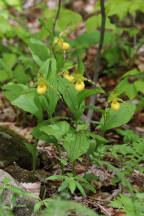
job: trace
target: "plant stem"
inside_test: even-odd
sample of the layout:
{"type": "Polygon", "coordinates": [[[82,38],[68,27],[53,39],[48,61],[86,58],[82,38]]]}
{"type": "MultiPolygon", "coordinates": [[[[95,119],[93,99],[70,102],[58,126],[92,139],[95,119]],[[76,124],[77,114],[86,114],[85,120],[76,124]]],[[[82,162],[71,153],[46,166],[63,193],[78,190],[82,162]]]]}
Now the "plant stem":
{"type": "Polygon", "coordinates": [[[37,138],[34,144],[32,157],[34,158],[32,158],[33,162],[33,172],[35,172],[37,163],[37,158],[38,154],[37,150],[38,140],[37,138]]]}
{"type": "Polygon", "coordinates": [[[72,164],[72,173],[74,177],[75,175],[75,161],[73,161],[72,164]]]}
{"type": "MultiPolygon", "coordinates": [[[[61,158],[61,149],[58,143],[55,144],[55,145],[59,155],[60,160],[61,158]]],[[[61,161],[60,162],[62,173],[63,175],[64,173],[64,167],[61,161]]]]}
{"type": "MultiPolygon", "coordinates": [[[[94,82],[96,83],[98,79],[99,74],[100,60],[101,52],[103,45],[104,38],[105,28],[106,17],[104,4],[104,0],[100,0],[101,11],[102,19],[101,28],[100,37],[99,44],[96,57],[95,62],[95,69],[96,67],[93,79],[93,83],[94,82]]],[[[87,115],[86,123],[90,126],[90,124],[93,114],[93,110],[91,109],[89,109],[87,115]]],[[[95,103],[96,95],[92,95],[90,98],[90,104],[88,105],[93,106],[95,105],[95,103]]],[[[95,85],[94,88],[96,88],[95,85]]]]}
{"type": "Polygon", "coordinates": [[[53,23],[52,33],[55,34],[55,29],[56,23],[59,17],[60,13],[62,0],[59,0],[58,4],[58,8],[55,19],[53,23]]]}

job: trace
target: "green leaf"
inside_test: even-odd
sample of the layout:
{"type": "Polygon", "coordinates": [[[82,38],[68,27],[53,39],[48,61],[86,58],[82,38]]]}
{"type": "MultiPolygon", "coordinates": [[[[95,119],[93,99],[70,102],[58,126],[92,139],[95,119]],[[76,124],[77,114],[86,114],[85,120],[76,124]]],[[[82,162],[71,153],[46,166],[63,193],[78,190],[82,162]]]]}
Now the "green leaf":
{"type": "Polygon", "coordinates": [[[10,178],[4,178],[3,183],[4,185],[8,185],[6,184],[10,183],[11,179],[10,181],[10,178]]]}
{"type": "MultiPolygon", "coordinates": [[[[71,46],[72,47],[82,50],[82,48],[85,52],[85,48],[86,49],[90,46],[95,45],[99,43],[100,35],[100,31],[96,31],[98,32],[85,33],[80,35],[74,40],[69,40],[69,42],[71,46]]],[[[111,32],[105,32],[104,45],[109,44],[111,44],[113,42],[114,38],[114,34],[111,32]]]]}
{"type": "Polygon", "coordinates": [[[72,84],[67,80],[63,78],[59,77],[57,85],[58,85],[58,89],[59,91],[62,95],[64,99],[64,100],[70,109],[72,113],[76,119],[79,119],[82,114],[84,109],[83,110],[83,105],[82,103],[80,107],[79,104],[77,96],[78,93],[77,92],[74,88],[73,84],[72,84]]]}
{"type": "Polygon", "coordinates": [[[42,41],[34,39],[31,39],[29,45],[29,47],[34,59],[39,66],[40,66],[44,63],[42,62],[45,61],[50,57],[50,52],[48,48],[46,47],[46,43],[45,45],[42,41]]]}
{"type": "Polygon", "coordinates": [[[35,138],[47,141],[48,142],[50,142],[55,143],[56,141],[55,137],[53,136],[49,136],[45,133],[41,131],[40,132],[40,127],[45,124],[45,121],[43,121],[43,122],[39,124],[35,127],[32,129],[32,134],[35,138]]]}
{"type": "Polygon", "coordinates": [[[24,143],[28,151],[33,155],[34,149],[33,150],[33,145],[29,144],[31,143],[25,142],[24,143]]]}
{"type": "Polygon", "coordinates": [[[125,73],[122,77],[123,78],[127,77],[128,76],[134,76],[139,74],[139,73],[138,69],[134,68],[136,69],[133,69],[125,73]]]}
{"type": "Polygon", "coordinates": [[[79,190],[83,196],[84,197],[86,197],[86,194],[83,188],[79,182],[76,182],[76,185],[79,190]]]}
{"type": "Polygon", "coordinates": [[[103,143],[107,143],[109,141],[102,136],[89,132],[87,132],[87,136],[88,134],[91,138],[92,137],[97,141],[99,141],[103,143]]]}
{"type": "Polygon", "coordinates": [[[144,81],[142,80],[138,80],[134,82],[134,86],[135,86],[137,91],[139,92],[139,91],[143,93],[144,95],[144,81]]]}
{"type": "Polygon", "coordinates": [[[76,131],[79,132],[80,131],[84,131],[88,129],[88,124],[79,124],[81,125],[77,125],[76,131]]]}
{"type": "Polygon", "coordinates": [[[78,55],[78,69],[79,73],[83,75],[84,73],[85,67],[80,55],[78,55]]]}
{"type": "Polygon", "coordinates": [[[65,176],[59,175],[55,175],[53,176],[48,177],[45,179],[46,181],[51,180],[62,180],[68,178],[65,176]]]}
{"type": "Polygon", "coordinates": [[[36,116],[37,118],[41,118],[42,116],[42,110],[40,110],[36,104],[35,105],[34,98],[35,94],[31,93],[26,93],[28,94],[21,95],[14,100],[10,102],[14,105],[17,106],[27,112],[29,112],[36,116]]]}
{"type": "MultiPolygon", "coordinates": [[[[87,19],[86,22],[86,28],[88,33],[94,32],[97,28],[101,28],[101,22],[102,18],[100,13],[99,15],[95,16],[93,16],[87,19]]],[[[106,24],[105,28],[106,28],[110,29],[115,30],[116,26],[115,28],[115,25],[110,23],[110,20],[107,16],[106,20],[106,24]]]]}
{"type": "Polygon", "coordinates": [[[77,98],[78,96],[79,106],[81,104],[83,100],[84,100],[88,97],[95,94],[100,93],[104,93],[104,90],[100,89],[84,89],[84,90],[78,93],[77,98]]]}
{"type": "MultiPolygon", "coordinates": [[[[4,16],[0,15],[0,21],[1,19],[0,26],[0,36],[2,36],[8,32],[12,30],[12,28],[10,24],[9,25],[8,21],[4,16]]],[[[1,11],[2,13],[2,8],[1,11]]]]}
{"type": "Polygon", "coordinates": [[[74,180],[70,180],[69,183],[69,188],[72,194],[73,194],[76,188],[76,182],[74,180]]]}
{"type": "Polygon", "coordinates": [[[125,88],[125,93],[129,98],[131,100],[135,98],[137,94],[136,88],[135,87],[133,83],[127,83],[126,90],[125,88]]]}
{"type": "Polygon", "coordinates": [[[41,66],[39,72],[40,75],[41,73],[46,80],[48,79],[49,68],[50,66],[50,59],[47,59],[41,66]]]}
{"type": "Polygon", "coordinates": [[[79,176],[75,176],[74,178],[79,181],[86,183],[88,183],[88,181],[84,178],[79,176]]]}
{"type": "Polygon", "coordinates": [[[8,84],[3,86],[3,89],[7,91],[4,92],[4,94],[8,100],[10,100],[13,105],[17,106],[27,112],[29,112],[36,116],[39,120],[42,119],[42,110],[36,105],[35,100],[35,91],[30,91],[28,87],[26,85],[20,84],[8,83],[8,84]]]}
{"type": "Polygon", "coordinates": [[[18,82],[23,83],[27,83],[28,79],[28,75],[26,75],[25,71],[24,73],[24,69],[23,65],[19,64],[18,64],[13,72],[13,74],[14,80],[15,78],[18,82]]]}
{"type": "Polygon", "coordinates": [[[70,179],[64,181],[63,182],[59,188],[58,189],[59,193],[60,192],[64,190],[68,187],[70,179]]]}
{"type": "Polygon", "coordinates": [[[63,9],[60,11],[60,15],[58,21],[57,19],[56,28],[59,31],[63,31],[67,28],[68,24],[71,28],[72,29],[74,29],[75,28],[77,24],[82,22],[82,18],[81,15],[71,10],[66,9],[63,9]]]}
{"type": "Polygon", "coordinates": [[[3,91],[4,89],[4,95],[8,100],[12,102],[14,100],[22,94],[24,94],[24,92],[28,90],[28,87],[26,85],[20,84],[15,84],[11,82],[9,82],[9,83],[3,86],[2,87],[3,91]]]}
{"type": "Polygon", "coordinates": [[[62,138],[61,137],[68,133],[69,129],[70,129],[70,125],[65,121],[61,121],[61,122],[56,123],[58,124],[44,125],[39,128],[40,130],[41,131],[45,133],[49,136],[54,136],[58,141],[62,138]]]}
{"type": "Polygon", "coordinates": [[[34,212],[35,214],[38,210],[39,211],[40,208],[42,204],[42,200],[41,202],[37,202],[34,206],[34,212]]]}
{"type": "Polygon", "coordinates": [[[16,63],[17,62],[17,58],[15,54],[11,54],[5,53],[3,59],[3,63],[10,69],[12,69],[16,63]]]}
{"type": "Polygon", "coordinates": [[[56,64],[56,60],[53,56],[51,59],[51,63],[50,68],[51,70],[49,75],[48,73],[48,79],[52,79],[55,78],[57,71],[56,64]]]}
{"type": "Polygon", "coordinates": [[[0,72],[0,82],[2,82],[8,79],[9,77],[9,73],[6,71],[1,69],[0,72]]]}
{"type": "Polygon", "coordinates": [[[7,6],[11,6],[17,8],[17,10],[21,10],[21,4],[20,0],[6,0],[4,1],[0,1],[0,5],[3,7],[7,6]]]}
{"type": "Polygon", "coordinates": [[[40,200],[38,199],[40,198],[36,195],[32,193],[29,193],[24,191],[20,188],[10,185],[8,186],[7,187],[7,188],[15,193],[23,196],[24,197],[28,197],[36,199],[40,200]]]}
{"type": "Polygon", "coordinates": [[[135,104],[126,102],[125,103],[121,103],[120,105],[120,109],[117,111],[111,110],[113,109],[108,109],[107,114],[106,120],[104,125],[103,128],[104,131],[117,127],[118,127],[125,124],[130,121],[130,120],[132,117],[134,113],[136,108],[135,104]]]}
{"type": "Polygon", "coordinates": [[[92,185],[84,183],[81,185],[85,186],[83,187],[93,192],[94,193],[96,193],[96,190],[95,189],[92,185]]]}
{"type": "Polygon", "coordinates": [[[67,135],[64,140],[63,143],[63,145],[65,149],[68,154],[69,160],[72,162],[79,158],[82,154],[86,153],[89,147],[89,141],[86,135],[85,137],[85,134],[77,133],[76,133],[70,133],[72,134],[67,134],[67,135]]]}

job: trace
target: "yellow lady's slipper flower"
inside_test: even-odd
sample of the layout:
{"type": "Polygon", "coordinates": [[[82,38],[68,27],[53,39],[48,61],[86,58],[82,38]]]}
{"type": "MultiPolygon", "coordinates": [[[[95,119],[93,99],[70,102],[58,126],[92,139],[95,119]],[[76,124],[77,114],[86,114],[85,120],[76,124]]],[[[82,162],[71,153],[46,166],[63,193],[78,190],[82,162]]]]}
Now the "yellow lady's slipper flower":
{"type": "Polygon", "coordinates": [[[75,89],[78,91],[82,91],[85,87],[85,84],[84,83],[81,79],[77,81],[75,85],[75,89]]]}
{"type": "Polygon", "coordinates": [[[37,93],[40,95],[42,95],[46,93],[47,89],[47,87],[45,83],[43,82],[42,82],[38,85],[37,89],[37,93]]]}
{"type": "Polygon", "coordinates": [[[111,106],[112,110],[117,111],[120,109],[120,104],[117,100],[113,100],[111,104],[111,106]]]}
{"type": "Polygon", "coordinates": [[[70,74],[68,73],[70,72],[65,72],[63,76],[63,77],[69,81],[69,82],[73,82],[74,81],[74,77],[70,74]]]}

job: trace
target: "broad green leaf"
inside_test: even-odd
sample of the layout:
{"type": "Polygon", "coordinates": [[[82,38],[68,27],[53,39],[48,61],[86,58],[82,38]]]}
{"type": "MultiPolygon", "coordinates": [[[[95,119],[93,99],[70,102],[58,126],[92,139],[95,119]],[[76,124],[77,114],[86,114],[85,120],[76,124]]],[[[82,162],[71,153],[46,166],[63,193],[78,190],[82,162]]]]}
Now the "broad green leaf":
{"type": "Polygon", "coordinates": [[[62,138],[61,137],[68,133],[70,129],[70,125],[65,121],[61,121],[61,122],[56,123],[58,124],[44,125],[39,128],[40,130],[41,131],[48,135],[49,136],[54,136],[58,141],[62,138]]]}
{"type": "Polygon", "coordinates": [[[64,31],[68,26],[69,25],[71,29],[74,29],[75,28],[77,24],[82,22],[82,18],[81,15],[71,10],[66,9],[63,9],[60,11],[60,15],[58,20],[56,24],[56,29],[60,31],[64,31]]]}
{"type": "Polygon", "coordinates": [[[128,78],[128,76],[126,76],[126,78],[121,81],[116,87],[116,91],[117,95],[119,95],[125,93],[125,96],[126,94],[129,98],[130,99],[136,98],[134,97],[137,95],[137,91],[135,86],[134,83],[129,83],[128,78]]]}
{"type": "Polygon", "coordinates": [[[42,125],[46,125],[49,123],[47,121],[43,121],[43,122],[38,124],[37,126],[32,129],[32,134],[35,138],[39,139],[44,140],[50,143],[55,143],[56,142],[56,138],[52,135],[48,135],[40,130],[40,129],[42,125]]]}
{"type": "Polygon", "coordinates": [[[59,99],[59,97],[56,89],[54,89],[50,87],[49,87],[47,92],[44,96],[43,94],[43,97],[40,97],[41,105],[43,108],[43,109],[47,111],[50,116],[52,116],[52,115],[54,112],[56,108],[57,103],[59,99]]]}
{"type": "Polygon", "coordinates": [[[27,77],[29,76],[25,74],[27,73],[24,72],[24,67],[20,64],[18,64],[13,72],[13,76],[15,80],[16,79],[18,82],[23,83],[27,83],[29,77],[27,77]]]}
{"type": "Polygon", "coordinates": [[[77,96],[78,93],[77,92],[74,88],[73,84],[70,83],[70,82],[63,78],[59,77],[58,81],[57,85],[58,83],[58,89],[59,91],[62,95],[64,100],[70,109],[72,113],[76,119],[79,119],[82,114],[84,109],[83,110],[83,105],[82,103],[80,107],[79,104],[77,96]]]}
{"type": "Polygon", "coordinates": [[[17,58],[15,54],[10,54],[6,53],[2,56],[4,56],[3,59],[3,63],[10,69],[12,69],[16,63],[17,62],[17,58]]]}
{"type": "Polygon", "coordinates": [[[8,21],[4,16],[0,15],[0,21],[1,19],[0,24],[0,37],[4,35],[6,33],[10,31],[11,31],[12,27],[11,26],[8,22],[8,21]]]}
{"type": "Polygon", "coordinates": [[[127,83],[126,90],[125,88],[125,93],[129,98],[131,100],[135,98],[137,94],[136,88],[135,87],[133,83],[127,83]]]}
{"type": "Polygon", "coordinates": [[[79,124],[81,125],[77,125],[76,131],[79,132],[80,131],[84,131],[88,129],[88,124],[79,124]]]}
{"type": "Polygon", "coordinates": [[[18,97],[23,94],[27,91],[28,91],[28,87],[25,85],[21,84],[17,84],[10,82],[9,83],[3,86],[2,89],[4,90],[4,94],[7,99],[12,102],[14,100],[18,97]]]}
{"type": "MultiPolygon", "coordinates": [[[[97,28],[101,28],[101,22],[102,18],[100,13],[99,15],[95,16],[93,16],[87,19],[86,24],[86,28],[88,33],[90,33],[96,31],[97,28]]],[[[105,28],[115,30],[115,28],[116,28],[114,24],[111,24],[109,18],[106,18],[106,23],[105,28]]]]}
{"type": "Polygon", "coordinates": [[[127,77],[121,81],[116,87],[116,91],[117,95],[121,95],[122,93],[126,93],[128,88],[129,88],[129,84],[130,84],[128,81],[128,77],[127,77]]]}
{"type": "Polygon", "coordinates": [[[31,39],[29,43],[29,47],[32,54],[34,58],[34,59],[39,66],[41,66],[43,62],[44,61],[45,61],[50,57],[50,53],[49,49],[45,46],[47,45],[42,42],[42,41],[34,39],[31,39]]]}
{"type": "Polygon", "coordinates": [[[3,0],[5,1],[0,1],[0,5],[5,8],[6,6],[10,6],[8,7],[12,6],[18,9],[19,10],[21,10],[21,4],[20,0],[3,0]]]}
{"type": "Polygon", "coordinates": [[[119,1],[120,0],[111,1],[113,0],[107,0],[109,1],[105,4],[107,15],[107,16],[111,16],[115,14],[117,14],[120,19],[121,19],[129,12],[130,8],[130,7],[133,3],[131,1],[127,0],[123,0],[119,1]]]}
{"type": "Polygon", "coordinates": [[[4,70],[1,69],[0,72],[0,82],[2,82],[8,79],[9,77],[9,73],[8,73],[4,70]]]}
{"type": "Polygon", "coordinates": [[[3,89],[7,91],[4,92],[4,94],[8,100],[10,100],[13,105],[17,106],[27,112],[29,112],[35,115],[39,120],[42,119],[42,110],[36,105],[35,100],[35,91],[30,91],[30,90],[26,85],[20,84],[8,83],[8,84],[3,86],[3,89]]]}
{"type": "Polygon", "coordinates": [[[78,96],[79,106],[81,104],[83,100],[84,100],[88,97],[95,94],[100,93],[104,93],[104,90],[100,89],[84,89],[84,90],[78,93],[77,98],[78,96]]]}
{"type": "Polygon", "coordinates": [[[82,155],[87,152],[87,151],[89,147],[89,141],[87,137],[86,138],[85,134],[77,133],[70,133],[72,134],[68,133],[63,142],[64,149],[65,149],[68,155],[70,161],[72,162],[79,158],[82,155]]]}
{"type": "Polygon", "coordinates": [[[130,121],[130,120],[132,117],[134,113],[136,108],[135,104],[126,102],[125,103],[121,103],[120,105],[120,109],[117,111],[111,110],[113,109],[108,109],[105,123],[103,127],[104,132],[105,131],[113,128],[118,127],[125,124],[130,121]]]}
{"type": "Polygon", "coordinates": [[[142,92],[144,95],[144,81],[142,80],[138,80],[134,82],[134,86],[135,86],[137,91],[140,92],[142,92]]]}
{"type": "Polygon", "coordinates": [[[6,63],[4,63],[3,59],[0,59],[0,65],[3,70],[5,70],[6,74],[7,72],[8,78],[10,78],[12,77],[12,70],[8,67],[6,63]]]}
{"type": "Polygon", "coordinates": [[[35,94],[28,93],[26,94],[21,95],[14,100],[10,102],[14,105],[17,106],[27,112],[29,112],[36,116],[39,119],[43,118],[42,117],[42,109],[41,111],[35,103],[34,98],[35,94]]]}
{"type": "MultiPolygon", "coordinates": [[[[73,47],[77,49],[83,49],[85,52],[85,48],[86,49],[90,46],[95,45],[99,43],[100,35],[100,31],[96,31],[98,32],[85,33],[80,35],[74,40],[69,40],[69,42],[72,48],[73,47]]],[[[105,32],[104,45],[113,43],[114,38],[114,34],[111,32],[105,32]]]]}
{"type": "Polygon", "coordinates": [[[39,72],[40,75],[41,73],[46,80],[48,79],[48,74],[50,71],[49,72],[50,63],[50,59],[47,59],[41,66],[39,72]]]}

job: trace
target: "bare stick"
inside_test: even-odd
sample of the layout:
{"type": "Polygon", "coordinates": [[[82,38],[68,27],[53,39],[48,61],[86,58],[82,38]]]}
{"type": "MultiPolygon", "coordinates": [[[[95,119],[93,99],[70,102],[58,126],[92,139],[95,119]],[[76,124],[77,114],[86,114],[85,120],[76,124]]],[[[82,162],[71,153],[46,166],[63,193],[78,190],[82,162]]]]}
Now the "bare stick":
{"type": "MultiPolygon", "coordinates": [[[[95,69],[96,67],[94,75],[93,80],[95,83],[97,82],[100,68],[100,60],[101,52],[103,45],[104,38],[105,28],[106,17],[104,4],[104,0],[100,0],[101,11],[102,19],[101,28],[100,37],[99,44],[96,57],[95,62],[95,69]]],[[[87,115],[86,123],[90,126],[90,124],[93,114],[94,111],[91,109],[89,109],[87,115]]],[[[93,106],[95,105],[96,95],[92,95],[90,98],[90,104],[88,105],[93,106]]],[[[94,88],[96,88],[95,85],[94,88]]]]}
{"type": "Polygon", "coordinates": [[[58,8],[55,19],[53,23],[52,33],[55,34],[55,29],[56,23],[59,17],[60,13],[62,0],[59,0],[58,3],[58,8]]]}

